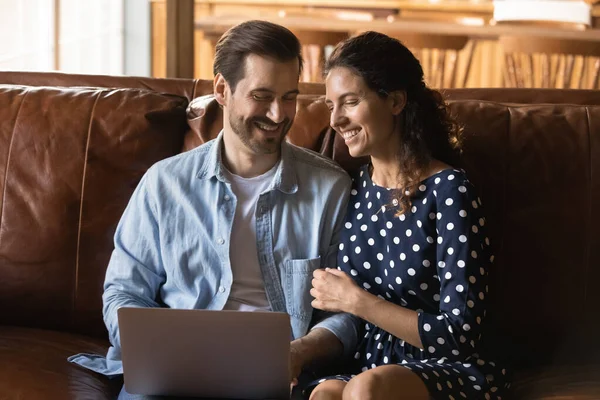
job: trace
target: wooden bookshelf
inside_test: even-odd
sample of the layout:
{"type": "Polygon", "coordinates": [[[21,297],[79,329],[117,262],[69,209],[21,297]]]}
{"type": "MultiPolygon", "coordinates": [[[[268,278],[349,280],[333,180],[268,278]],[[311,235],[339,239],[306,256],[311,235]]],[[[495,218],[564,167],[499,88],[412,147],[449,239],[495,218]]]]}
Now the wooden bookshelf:
{"type": "MultiPolygon", "coordinates": [[[[494,24],[492,2],[487,0],[443,0],[437,1],[413,0],[284,0],[194,0],[194,35],[193,68],[195,78],[212,78],[212,63],[215,42],[226,29],[245,20],[258,18],[278,23],[297,31],[309,31],[346,32],[350,34],[366,30],[374,30],[401,35],[406,32],[426,34],[465,35],[478,41],[466,87],[500,87],[504,84],[502,67],[504,56],[497,43],[497,37],[507,34],[530,35],[553,38],[566,38],[596,42],[600,45],[600,29],[581,30],[539,25],[534,26],[525,24],[512,25],[494,24]]],[[[152,0],[152,55],[153,76],[166,76],[166,2],[179,0],[152,0]]],[[[600,15],[600,6],[595,4],[593,15],[600,15]]]]}

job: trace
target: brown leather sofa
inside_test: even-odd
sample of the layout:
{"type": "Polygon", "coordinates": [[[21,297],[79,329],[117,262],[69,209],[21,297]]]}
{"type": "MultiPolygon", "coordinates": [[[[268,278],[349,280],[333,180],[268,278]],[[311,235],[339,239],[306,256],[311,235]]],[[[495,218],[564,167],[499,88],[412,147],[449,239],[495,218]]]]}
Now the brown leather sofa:
{"type": "MultiPolygon", "coordinates": [[[[115,399],[122,382],[112,381],[68,363],[67,356],[81,352],[105,352],[108,344],[101,313],[101,294],[105,268],[112,249],[112,236],[118,219],[142,174],[152,163],[198,145],[216,135],[221,126],[220,109],[210,102],[203,118],[185,112],[189,100],[211,92],[211,83],[206,81],[0,72],[0,289],[0,399],[115,399]]],[[[445,92],[453,110],[465,127],[464,166],[485,200],[495,255],[485,347],[514,366],[513,396],[517,399],[600,399],[600,230],[600,91],[464,89],[445,92]]],[[[323,85],[303,85],[296,120],[288,140],[328,155],[350,170],[362,161],[350,159],[343,143],[328,129],[328,113],[322,101],[323,85]]]]}

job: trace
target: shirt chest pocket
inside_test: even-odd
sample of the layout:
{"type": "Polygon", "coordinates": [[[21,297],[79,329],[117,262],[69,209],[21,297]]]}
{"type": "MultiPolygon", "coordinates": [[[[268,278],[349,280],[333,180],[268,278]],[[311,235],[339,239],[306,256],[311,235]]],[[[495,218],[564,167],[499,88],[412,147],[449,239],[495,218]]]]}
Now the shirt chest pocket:
{"type": "Polygon", "coordinates": [[[311,319],[313,310],[311,303],[313,298],[310,294],[310,290],[312,285],[313,272],[320,267],[321,258],[313,258],[315,259],[289,260],[285,261],[284,286],[287,310],[290,315],[302,319],[311,319]]]}

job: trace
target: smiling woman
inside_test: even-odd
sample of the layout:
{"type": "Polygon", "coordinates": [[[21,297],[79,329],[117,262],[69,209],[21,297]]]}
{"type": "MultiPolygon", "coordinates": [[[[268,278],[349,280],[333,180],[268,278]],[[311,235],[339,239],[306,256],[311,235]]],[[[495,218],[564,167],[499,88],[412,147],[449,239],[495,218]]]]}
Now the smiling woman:
{"type": "Polygon", "coordinates": [[[330,125],[344,140],[352,157],[369,156],[371,161],[353,175],[351,195],[339,249],[337,268],[315,271],[312,290],[313,307],[326,311],[350,313],[360,318],[355,327],[360,333],[351,367],[339,375],[325,377],[308,385],[306,392],[311,400],[336,399],[499,399],[507,384],[506,371],[495,363],[493,355],[483,354],[479,344],[483,333],[482,324],[486,311],[488,269],[493,260],[482,203],[464,171],[456,168],[461,131],[449,114],[440,94],[425,85],[420,63],[402,43],[381,33],[367,32],[338,44],[326,64],[326,102],[331,112],[330,125]]]}
{"type": "Polygon", "coordinates": [[[420,63],[408,49],[397,40],[381,34],[370,32],[344,42],[337,46],[326,64],[327,103],[331,113],[330,125],[343,136],[352,156],[357,157],[369,155],[374,159],[396,160],[393,172],[400,166],[402,173],[381,184],[399,189],[396,199],[399,203],[401,212],[406,212],[410,207],[410,196],[415,194],[419,182],[431,167],[439,168],[438,163],[457,165],[461,131],[457,123],[452,119],[440,93],[427,87],[425,83],[423,70],[420,63]],[[384,68],[371,61],[384,56],[382,49],[388,49],[386,60],[397,68],[384,68]]]}

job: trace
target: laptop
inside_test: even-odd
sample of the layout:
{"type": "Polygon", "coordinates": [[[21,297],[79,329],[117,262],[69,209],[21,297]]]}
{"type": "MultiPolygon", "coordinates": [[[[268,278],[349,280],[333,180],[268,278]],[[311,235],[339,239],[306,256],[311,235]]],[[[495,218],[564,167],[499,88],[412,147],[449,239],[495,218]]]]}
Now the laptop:
{"type": "Polygon", "coordinates": [[[281,312],[255,312],[170,309],[166,308],[125,308],[118,309],[125,391],[134,394],[178,396],[188,396],[212,399],[275,399],[290,399],[290,382],[289,359],[291,331],[289,315],[281,312]]]}

